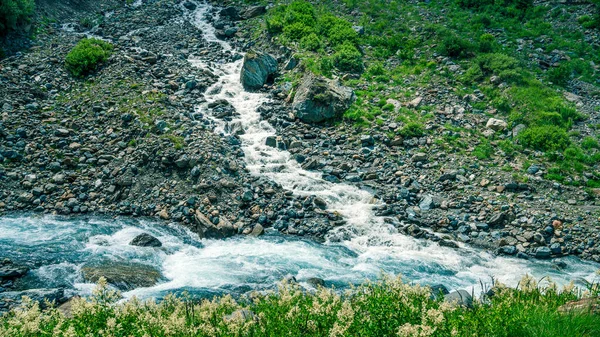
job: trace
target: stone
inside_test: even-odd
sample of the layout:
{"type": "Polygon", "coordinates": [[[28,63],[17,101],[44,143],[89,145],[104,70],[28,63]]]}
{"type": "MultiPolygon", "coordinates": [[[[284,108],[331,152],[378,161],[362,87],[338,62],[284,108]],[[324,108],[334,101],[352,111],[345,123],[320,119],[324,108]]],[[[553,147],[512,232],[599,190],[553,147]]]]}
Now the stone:
{"type": "Polygon", "coordinates": [[[443,239],[438,242],[440,246],[444,247],[453,248],[459,248],[459,246],[456,242],[449,240],[448,240],[443,239]]]}
{"type": "Polygon", "coordinates": [[[98,264],[90,265],[84,265],[81,269],[82,276],[86,282],[97,283],[100,278],[104,277],[108,283],[121,290],[130,290],[141,287],[149,287],[155,285],[162,277],[158,270],[151,266],[136,263],[116,262],[111,261],[98,264]]]}
{"type": "Polygon", "coordinates": [[[240,13],[240,16],[244,19],[249,19],[262,15],[266,13],[266,6],[262,6],[258,5],[260,6],[252,6],[247,8],[240,13]]]}
{"type": "Polygon", "coordinates": [[[224,8],[219,12],[220,17],[224,18],[224,17],[228,18],[232,20],[237,20],[239,17],[239,12],[237,8],[232,6],[224,8]]]}
{"type": "Polygon", "coordinates": [[[253,231],[249,234],[252,236],[257,237],[263,234],[264,233],[264,229],[262,225],[260,224],[256,224],[252,230],[253,231]]]}
{"type": "Polygon", "coordinates": [[[241,82],[245,89],[250,90],[256,90],[261,88],[266,82],[269,76],[277,72],[277,61],[272,55],[255,52],[248,52],[245,56],[240,78],[241,82]]]}
{"type": "Polygon", "coordinates": [[[325,285],[325,283],[323,279],[315,277],[311,277],[306,280],[306,283],[315,288],[322,287],[326,286],[325,285]]]}
{"type": "Polygon", "coordinates": [[[502,131],[506,129],[508,125],[505,121],[493,118],[491,118],[487,121],[486,126],[486,127],[495,131],[502,131]]]}
{"type": "Polygon", "coordinates": [[[550,248],[546,247],[538,247],[535,252],[535,257],[539,259],[546,259],[550,258],[552,253],[550,248]]]}
{"type": "Polygon", "coordinates": [[[337,81],[309,74],[305,76],[294,97],[292,105],[293,110],[297,118],[306,123],[317,123],[340,117],[350,106],[355,99],[355,95],[352,89],[343,86],[337,81]]]}
{"type": "Polygon", "coordinates": [[[129,244],[133,246],[146,247],[161,247],[162,243],[155,237],[151,235],[146,233],[142,233],[142,234],[137,235],[129,244]]]}
{"type": "Polygon", "coordinates": [[[192,11],[196,9],[197,5],[190,1],[185,1],[187,2],[184,2],[183,6],[187,9],[192,11]]]}
{"type": "Polygon", "coordinates": [[[469,308],[472,308],[473,302],[473,298],[471,294],[470,294],[465,290],[460,290],[454,291],[444,296],[444,301],[454,305],[461,306],[469,308]]]}
{"type": "Polygon", "coordinates": [[[427,155],[424,153],[418,152],[413,155],[411,159],[414,162],[423,162],[427,161],[427,155]]]}
{"type": "Polygon", "coordinates": [[[528,173],[533,175],[540,171],[540,167],[536,165],[531,165],[527,170],[528,173]]]}

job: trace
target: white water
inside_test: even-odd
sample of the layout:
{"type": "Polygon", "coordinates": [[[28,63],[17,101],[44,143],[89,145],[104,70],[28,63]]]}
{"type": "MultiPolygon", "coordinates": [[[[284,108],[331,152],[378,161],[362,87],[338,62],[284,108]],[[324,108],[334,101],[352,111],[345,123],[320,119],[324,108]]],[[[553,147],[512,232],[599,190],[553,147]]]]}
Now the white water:
{"type": "MultiPolygon", "coordinates": [[[[93,285],[84,283],[79,271],[87,262],[128,261],[154,266],[161,271],[166,280],[153,287],[129,291],[124,296],[161,297],[166,293],[187,290],[204,296],[219,293],[242,293],[249,290],[270,288],[289,273],[302,282],[310,277],[319,277],[338,288],[380,276],[381,272],[404,275],[409,281],[427,284],[443,284],[451,288],[478,288],[479,282],[489,283],[492,277],[513,286],[526,273],[538,278],[548,276],[560,283],[581,279],[592,281],[599,265],[572,258],[564,259],[569,267],[559,272],[550,261],[530,261],[500,257],[468,247],[457,249],[444,248],[435,243],[417,240],[397,233],[393,228],[374,215],[372,195],[350,185],[329,183],[321,179],[318,173],[302,170],[289,153],[265,146],[265,138],[275,134],[275,130],[260,118],[257,108],[268,100],[265,94],[245,92],[238,80],[242,61],[225,64],[208,64],[199,59],[192,59],[195,65],[219,75],[221,79],[208,91],[207,100],[227,99],[241,116],[236,120],[245,128],[245,134],[241,136],[248,169],[255,175],[266,176],[299,195],[317,195],[327,201],[330,209],[339,211],[347,221],[346,227],[354,237],[341,243],[320,244],[271,232],[260,238],[238,237],[226,240],[202,240],[178,226],[166,226],[155,222],[126,219],[66,218],[26,215],[0,218],[0,257],[8,257],[16,261],[30,261],[33,271],[22,281],[25,287],[71,287],[86,295],[93,285]],[[155,235],[163,244],[163,248],[139,248],[127,244],[142,231],[155,235]]],[[[188,16],[210,42],[221,44],[224,50],[233,51],[230,45],[217,39],[212,26],[203,19],[210,10],[209,5],[199,4],[198,8],[188,16]]],[[[217,132],[224,132],[226,126],[216,119],[217,132]]],[[[203,105],[197,109],[209,115],[203,105]]]]}

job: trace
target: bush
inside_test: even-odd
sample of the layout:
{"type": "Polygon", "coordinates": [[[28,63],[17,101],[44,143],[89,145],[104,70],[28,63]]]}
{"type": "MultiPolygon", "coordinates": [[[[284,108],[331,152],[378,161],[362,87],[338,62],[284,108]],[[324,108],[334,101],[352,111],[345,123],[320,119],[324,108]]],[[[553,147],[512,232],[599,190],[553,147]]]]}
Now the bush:
{"type": "Polygon", "coordinates": [[[491,54],[482,55],[477,58],[476,63],[481,69],[484,74],[498,76],[502,81],[513,82],[517,82],[522,79],[521,70],[519,66],[519,61],[516,59],[507,55],[498,53],[491,54]]]}
{"type": "Polygon", "coordinates": [[[94,38],[84,38],[78,42],[78,44],[66,55],[65,66],[75,77],[82,77],[96,70],[99,65],[107,60],[110,55],[111,55],[113,47],[110,43],[94,38]]]}
{"type": "Polygon", "coordinates": [[[583,139],[581,144],[582,148],[587,149],[592,149],[594,148],[599,149],[600,147],[598,142],[596,138],[589,136],[583,139]]]}
{"type": "Polygon", "coordinates": [[[482,52],[487,53],[491,52],[495,50],[497,45],[495,37],[491,34],[487,33],[480,35],[479,42],[479,50],[482,52]]]}
{"type": "Polygon", "coordinates": [[[363,70],[362,55],[354,45],[350,43],[346,42],[338,47],[336,51],[333,55],[333,62],[336,68],[342,71],[353,72],[359,72],[363,70]]]}
{"type": "Polygon", "coordinates": [[[557,85],[562,86],[566,86],[570,79],[572,72],[572,68],[567,64],[561,64],[560,66],[551,68],[547,72],[548,80],[557,85]]]}
{"type": "Polygon", "coordinates": [[[300,46],[304,49],[312,51],[315,51],[319,49],[321,45],[321,41],[315,33],[311,33],[300,40],[300,46]]]}
{"type": "Polygon", "coordinates": [[[29,16],[33,13],[35,4],[33,0],[2,0],[0,3],[0,35],[3,35],[10,30],[16,29],[19,24],[27,20],[29,16]]]}
{"type": "Polygon", "coordinates": [[[441,55],[452,57],[465,57],[469,56],[473,53],[474,49],[474,45],[470,41],[459,36],[453,33],[445,31],[440,34],[444,35],[441,41],[439,47],[439,51],[441,55]]]}
{"type": "Polygon", "coordinates": [[[557,151],[566,149],[571,143],[567,133],[564,129],[553,125],[548,125],[544,126],[537,126],[526,129],[519,133],[518,138],[522,145],[536,150],[547,151],[557,151]]]}

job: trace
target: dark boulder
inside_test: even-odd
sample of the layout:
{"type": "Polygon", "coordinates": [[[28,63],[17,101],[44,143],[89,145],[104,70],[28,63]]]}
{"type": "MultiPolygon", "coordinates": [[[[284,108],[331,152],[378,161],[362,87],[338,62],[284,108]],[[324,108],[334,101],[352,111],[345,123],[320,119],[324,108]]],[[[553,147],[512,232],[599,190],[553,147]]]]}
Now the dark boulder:
{"type": "Polygon", "coordinates": [[[254,52],[248,52],[245,56],[243,66],[241,72],[241,82],[245,89],[250,90],[256,90],[261,88],[266,83],[269,76],[277,72],[277,60],[271,55],[254,52]]]}
{"type": "Polygon", "coordinates": [[[339,117],[350,107],[355,98],[354,92],[349,88],[342,86],[339,82],[310,74],[304,78],[294,98],[293,105],[293,109],[296,116],[304,122],[311,123],[318,123],[327,120],[339,117]]]}
{"type": "Polygon", "coordinates": [[[161,247],[162,243],[155,237],[151,235],[146,233],[142,233],[142,234],[137,235],[129,244],[133,246],[146,247],[161,247]]]}

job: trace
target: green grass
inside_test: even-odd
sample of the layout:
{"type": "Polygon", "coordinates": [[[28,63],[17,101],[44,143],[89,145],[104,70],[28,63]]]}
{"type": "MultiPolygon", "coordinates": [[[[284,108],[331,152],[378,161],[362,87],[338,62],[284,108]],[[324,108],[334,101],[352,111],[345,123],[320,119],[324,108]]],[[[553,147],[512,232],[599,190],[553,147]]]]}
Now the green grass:
{"type": "Polygon", "coordinates": [[[448,304],[432,297],[429,288],[404,283],[398,278],[384,277],[379,281],[355,287],[341,294],[331,289],[321,288],[314,293],[307,293],[294,284],[281,284],[277,292],[257,293],[236,300],[227,295],[210,300],[194,301],[186,296],[180,297],[168,296],[161,302],[143,302],[133,299],[123,303],[117,303],[121,295],[107,287],[103,279],[91,298],[73,299],[71,315],[67,316],[52,308],[41,310],[38,304],[26,301],[23,307],[12,311],[0,318],[0,335],[15,337],[68,336],[129,336],[133,337],[152,336],[421,336],[489,336],[500,337],[567,336],[592,337],[600,335],[600,316],[589,313],[561,313],[557,310],[561,305],[586,296],[598,296],[598,286],[593,284],[585,294],[571,287],[566,287],[560,291],[552,283],[540,287],[532,278],[524,278],[516,289],[497,284],[492,288],[494,295],[475,301],[471,309],[448,304]],[[249,310],[246,316],[231,314],[242,309],[249,310]]]}

